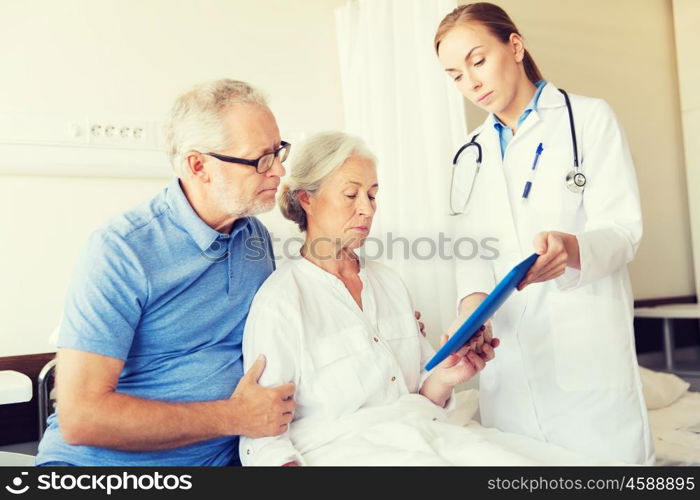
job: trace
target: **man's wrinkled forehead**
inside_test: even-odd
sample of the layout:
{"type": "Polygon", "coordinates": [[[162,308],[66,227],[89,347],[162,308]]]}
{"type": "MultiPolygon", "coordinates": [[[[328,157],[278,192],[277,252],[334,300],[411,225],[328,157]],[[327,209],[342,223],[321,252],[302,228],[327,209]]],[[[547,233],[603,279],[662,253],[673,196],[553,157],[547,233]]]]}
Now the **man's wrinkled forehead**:
{"type": "Polygon", "coordinates": [[[257,156],[273,151],[280,146],[281,138],[276,120],[272,112],[268,107],[257,104],[243,104],[237,103],[226,108],[223,119],[225,130],[231,145],[231,149],[240,155],[257,156]]]}

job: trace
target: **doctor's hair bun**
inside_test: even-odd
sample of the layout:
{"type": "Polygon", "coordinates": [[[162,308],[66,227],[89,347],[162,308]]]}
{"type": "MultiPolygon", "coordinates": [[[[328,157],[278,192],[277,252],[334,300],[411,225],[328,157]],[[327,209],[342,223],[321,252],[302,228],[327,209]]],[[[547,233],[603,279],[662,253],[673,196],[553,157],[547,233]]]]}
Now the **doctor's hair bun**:
{"type": "Polygon", "coordinates": [[[299,191],[295,190],[292,190],[288,184],[283,184],[282,191],[278,203],[283,216],[297,224],[299,227],[300,231],[305,231],[307,227],[307,218],[305,212],[301,206],[298,196],[299,191]]]}

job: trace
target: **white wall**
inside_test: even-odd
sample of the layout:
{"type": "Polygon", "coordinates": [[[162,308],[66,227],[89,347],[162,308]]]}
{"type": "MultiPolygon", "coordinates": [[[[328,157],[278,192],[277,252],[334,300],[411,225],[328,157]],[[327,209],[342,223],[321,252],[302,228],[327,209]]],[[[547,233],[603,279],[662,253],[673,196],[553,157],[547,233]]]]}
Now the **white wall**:
{"type": "Polygon", "coordinates": [[[700,58],[697,51],[700,46],[700,0],[673,0],[673,7],[676,39],[676,46],[684,139],[687,180],[689,201],[691,229],[693,244],[695,288],[700,291],[700,58]]]}
{"type": "MultiPolygon", "coordinates": [[[[629,266],[635,299],[694,295],[695,289],[684,158],[671,0],[579,0],[562,2],[558,0],[493,0],[507,11],[525,38],[525,43],[546,79],[570,92],[604,98],[613,108],[626,133],[637,169],[644,221],[644,235],[635,261],[629,266]]],[[[470,129],[483,120],[484,113],[468,103],[467,112],[470,129]]],[[[697,13],[686,21],[695,34],[700,23],[697,13]]],[[[695,57],[694,69],[699,68],[696,43],[688,57],[695,57]]],[[[688,0],[692,4],[698,5],[697,0],[688,0]]]]}
{"type": "MultiPolygon", "coordinates": [[[[0,32],[1,75],[0,112],[113,114],[140,116],[161,121],[176,95],[198,82],[226,76],[249,81],[267,92],[284,136],[343,126],[333,10],[342,0],[267,0],[255,2],[244,0],[173,1],[169,0],[67,0],[60,2],[47,0],[28,2],[0,2],[0,12],[3,28],[0,32]]],[[[0,356],[50,351],[46,338],[59,319],[64,293],[78,251],[90,231],[110,217],[154,195],[167,180],[154,180],[33,176],[0,176],[0,356]]],[[[290,231],[289,225],[274,213],[264,217],[274,232],[290,231]]]]}
{"type": "MultiPolygon", "coordinates": [[[[132,114],[160,121],[175,96],[195,83],[223,76],[248,80],[268,92],[284,136],[344,126],[333,10],[345,0],[182,0],[63,0],[39,0],[31,2],[0,2],[0,36],[1,74],[0,112],[132,114]]],[[[645,238],[631,270],[636,298],[695,294],[692,273],[691,241],[684,167],[672,17],[671,0],[572,0],[496,0],[513,15],[545,76],[569,91],[603,97],[613,105],[628,135],[638,169],[646,227],[645,238]]],[[[89,232],[112,215],[131,207],[157,192],[166,180],[151,180],[36,176],[0,176],[0,356],[50,351],[46,338],[59,319],[64,292],[77,252],[89,232]]],[[[274,212],[263,217],[276,235],[294,235],[294,229],[274,212]]]]}

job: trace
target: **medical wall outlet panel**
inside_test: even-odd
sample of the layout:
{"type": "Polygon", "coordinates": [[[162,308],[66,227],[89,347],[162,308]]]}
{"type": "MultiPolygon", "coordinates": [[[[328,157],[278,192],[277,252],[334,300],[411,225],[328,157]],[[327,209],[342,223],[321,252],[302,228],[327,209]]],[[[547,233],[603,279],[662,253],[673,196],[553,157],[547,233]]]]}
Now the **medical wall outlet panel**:
{"type": "Polygon", "coordinates": [[[78,116],[65,114],[16,113],[0,113],[0,173],[19,175],[55,175],[141,177],[165,178],[171,176],[171,170],[163,149],[162,124],[155,120],[126,116],[78,116]]]}

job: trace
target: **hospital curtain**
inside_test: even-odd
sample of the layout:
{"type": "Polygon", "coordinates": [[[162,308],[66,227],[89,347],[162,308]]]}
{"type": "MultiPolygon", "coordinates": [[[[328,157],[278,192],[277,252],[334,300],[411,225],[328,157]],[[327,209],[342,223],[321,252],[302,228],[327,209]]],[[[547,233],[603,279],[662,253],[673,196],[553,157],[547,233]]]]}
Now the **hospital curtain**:
{"type": "Polygon", "coordinates": [[[410,290],[416,308],[423,313],[431,341],[435,344],[440,335],[454,318],[456,310],[456,296],[451,243],[443,240],[449,237],[448,195],[452,155],[465,140],[466,124],[462,98],[439,65],[433,49],[433,37],[440,20],[456,6],[456,0],[353,0],[336,9],[336,19],[346,131],[364,138],[378,158],[379,193],[378,206],[371,237],[364,250],[367,258],[377,257],[399,273],[410,290]]]}

